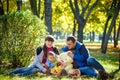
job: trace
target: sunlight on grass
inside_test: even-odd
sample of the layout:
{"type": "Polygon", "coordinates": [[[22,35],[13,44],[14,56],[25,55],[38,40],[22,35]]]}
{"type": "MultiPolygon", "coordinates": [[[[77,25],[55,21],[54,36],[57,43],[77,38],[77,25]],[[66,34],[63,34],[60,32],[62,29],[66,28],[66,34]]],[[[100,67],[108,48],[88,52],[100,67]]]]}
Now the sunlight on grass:
{"type": "Polygon", "coordinates": [[[38,77],[38,76],[34,78],[35,77],[31,78],[33,77],[16,77],[18,76],[12,77],[4,76],[0,75],[0,80],[98,80],[94,78],[81,78],[83,79],[79,78],[67,78],[69,77],[56,78],[48,76],[49,77],[38,77]]]}
{"type": "Polygon", "coordinates": [[[109,71],[109,73],[114,71],[114,70],[118,69],[118,66],[114,66],[110,64],[106,64],[108,65],[104,65],[105,68],[108,73],[109,71]]]}

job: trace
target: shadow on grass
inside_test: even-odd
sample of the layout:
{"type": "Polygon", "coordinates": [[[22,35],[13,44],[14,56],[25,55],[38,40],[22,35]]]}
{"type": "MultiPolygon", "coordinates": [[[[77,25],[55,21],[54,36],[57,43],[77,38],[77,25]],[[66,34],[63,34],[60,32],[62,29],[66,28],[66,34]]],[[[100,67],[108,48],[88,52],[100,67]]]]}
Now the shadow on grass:
{"type": "Polygon", "coordinates": [[[113,77],[114,79],[115,74],[117,74],[120,70],[120,69],[116,69],[116,70],[110,73],[113,77]]]}

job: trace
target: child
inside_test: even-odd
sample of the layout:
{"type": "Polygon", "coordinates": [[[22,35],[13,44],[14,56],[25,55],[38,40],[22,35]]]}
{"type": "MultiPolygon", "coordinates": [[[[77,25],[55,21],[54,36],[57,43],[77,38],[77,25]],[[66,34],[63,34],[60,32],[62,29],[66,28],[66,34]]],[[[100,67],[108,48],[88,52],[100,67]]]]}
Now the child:
{"type": "Polygon", "coordinates": [[[47,60],[45,64],[42,64],[44,68],[45,67],[47,70],[54,67],[54,63],[56,59],[56,56],[54,52],[50,51],[51,52],[48,52],[47,56],[47,60]]]}

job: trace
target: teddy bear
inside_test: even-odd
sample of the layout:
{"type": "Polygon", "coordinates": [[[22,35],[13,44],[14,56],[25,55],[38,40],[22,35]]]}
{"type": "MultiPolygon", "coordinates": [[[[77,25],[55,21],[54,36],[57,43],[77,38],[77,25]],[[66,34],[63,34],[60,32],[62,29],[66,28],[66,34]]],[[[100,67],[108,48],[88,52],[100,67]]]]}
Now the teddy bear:
{"type": "Polygon", "coordinates": [[[72,65],[73,59],[67,55],[69,53],[67,52],[63,52],[65,53],[61,53],[60,55],[57,55],[57,65],[53,68],[51,69],[51,73],[57,77],[57,76],[68,75],[68,71],[71,69],[72,69],[73,66],[72,65]]]}
{"type": "Polygon", "coordinates": [[[62,65],[66,71],[67,72],[69,72],[73,67],[72,62],[73,64],[73,59],[69,56],[67,55],[72,52],[70,51],[66,51],[68,52],[64,52],[60,54],[57,58],[57,60],[60,64],[60,61],[62,65]]]}
{"type": "Polygon", "coordinates": [[[58,61],[57,66],[55,66],[52,70],[51,68],[51,73],[57,76],[62,75],[66,75],[66,74],[71,77],[76,77],[80,76],[80,71],[77,69],[73,69],[73,66],[72,62],[73,64],[73,59],[69,56],[67,55],[71,53],[71,51],[66,51],[68,52],[64,52],[57,56],[57,63],[58,61]]]}

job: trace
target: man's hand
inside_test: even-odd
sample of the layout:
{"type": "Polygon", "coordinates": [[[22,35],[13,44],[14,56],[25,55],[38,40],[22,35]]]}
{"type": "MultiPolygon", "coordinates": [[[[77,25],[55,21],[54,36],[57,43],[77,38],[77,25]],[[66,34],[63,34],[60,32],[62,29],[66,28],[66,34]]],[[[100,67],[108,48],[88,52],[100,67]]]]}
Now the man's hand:
{"type": "Polygon", "coordinates": [[[74,54],[73,53],[69,53],[68,56],[70,56],[72,59],[74,56],[74,54]]]}

